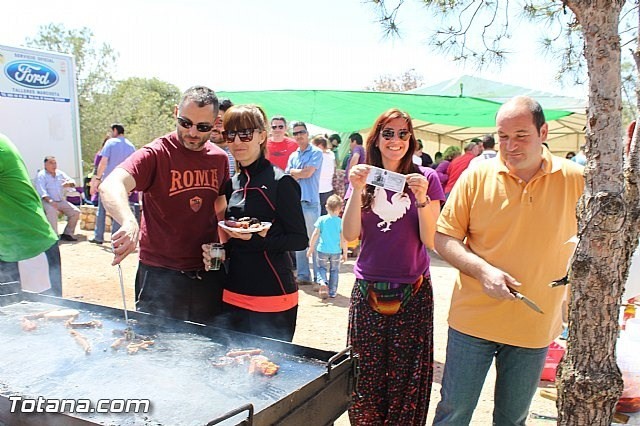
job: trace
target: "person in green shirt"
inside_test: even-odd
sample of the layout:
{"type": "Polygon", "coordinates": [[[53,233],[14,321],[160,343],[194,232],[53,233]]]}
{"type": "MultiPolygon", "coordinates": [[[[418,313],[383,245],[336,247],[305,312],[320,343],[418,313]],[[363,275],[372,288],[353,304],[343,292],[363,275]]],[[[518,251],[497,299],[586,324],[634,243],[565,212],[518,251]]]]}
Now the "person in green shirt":
{"type": "Polygon", "coordinates": [[[30,180],[23,160],[16,146],[4,135],[0,133],[0,295],[16,291],[9,283],[21,281],[18,266],[19,261],[30,259],[44,252],[47,258],[51,288],[45,293],[61,297],[62,293],[60,252],[58,246],[58,238],[46,218],[40,198],[30,180]]]}

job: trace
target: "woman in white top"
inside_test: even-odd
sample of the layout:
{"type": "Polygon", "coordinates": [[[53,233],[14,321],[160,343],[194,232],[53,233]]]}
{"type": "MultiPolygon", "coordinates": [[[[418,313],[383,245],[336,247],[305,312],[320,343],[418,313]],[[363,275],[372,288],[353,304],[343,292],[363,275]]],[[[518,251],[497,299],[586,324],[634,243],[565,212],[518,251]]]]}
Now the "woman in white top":
{"type": "Polygon", "coordinates": [[[330,148],[329,149],[327,140],[324,136],[318,135],[311,140],[311,143],[323,151],[323,160],[320,175],[319,187],[321,211],[321,215],[326,215],[327,213],[325,204],[329,197],[334,194],[334,190],[332,181],[336,166],[335,155],[330,148]]]}

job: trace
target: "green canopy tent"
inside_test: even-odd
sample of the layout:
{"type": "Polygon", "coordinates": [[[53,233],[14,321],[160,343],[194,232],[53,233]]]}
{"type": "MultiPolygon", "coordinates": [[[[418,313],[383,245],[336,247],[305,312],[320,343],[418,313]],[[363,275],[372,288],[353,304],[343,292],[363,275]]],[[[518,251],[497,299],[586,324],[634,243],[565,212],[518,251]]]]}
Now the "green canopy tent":
{"type": "MultiPolygon", "coordinates": [[[[279,90],[268,91],[218,92],[219,97],[227,97],[237,104],[253,103],[262,106],[269,116],[278,115],[284,116],[290,121],[304,121],[343,134],[355,131],[366,133],[378,115],[390,108],[396,107],[411,114],[417,137],[423,140],[426,152],[433,153],[452,145],[461,146],[470,139],[495,131],[495,115],[501,104],[493,101],[470,97],[437,96],[402,93],[336,91],[320,90],[279,90]]],[[[584,116],[567,111],[548,109],[545,113],[550,129],[548,142],[552,151],[559,154],[571,150],[577,150],[583,138],[584,116]]],[[[348,149],[348,144],[343,143],[341,154],[348,149]]]]}

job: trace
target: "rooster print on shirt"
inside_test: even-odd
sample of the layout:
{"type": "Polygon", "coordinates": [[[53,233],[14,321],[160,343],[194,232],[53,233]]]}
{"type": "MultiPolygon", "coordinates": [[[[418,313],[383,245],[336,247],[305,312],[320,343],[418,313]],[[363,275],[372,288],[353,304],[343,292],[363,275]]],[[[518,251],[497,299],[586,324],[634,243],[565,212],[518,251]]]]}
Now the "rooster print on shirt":
{"type": "Polygon", "coordinates": [[[408,194],[404,193],[405,192],[394,193],[389,202],[386,191],[382,188],[376,187],[374,191],[374,197],[371,208],[372,210],[381,220],[377,225],[383,233],[390,230],[391,224],[404,216],[408,210],[411,204],[411,200],[408,194]]]}

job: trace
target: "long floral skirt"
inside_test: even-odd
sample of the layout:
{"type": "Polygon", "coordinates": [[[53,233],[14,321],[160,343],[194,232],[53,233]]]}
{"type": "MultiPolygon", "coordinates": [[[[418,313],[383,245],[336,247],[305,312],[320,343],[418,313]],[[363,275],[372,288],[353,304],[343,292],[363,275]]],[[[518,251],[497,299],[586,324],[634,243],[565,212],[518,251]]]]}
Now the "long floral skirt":
{"type": "Polygon", "coordinates": [[[433,377],[433,296],[430,278],[426,276],[421,287],[408,303],[393,315],[383,315],[373,310],[357,285],[353,288],[349,317],[349,329],[348,340],[359,357],[360,373],[354,397],[354,403],[349,410],[349,417],[352,425],[386,425],[421,426],[426,423],[427,414],[433,377]]]}

